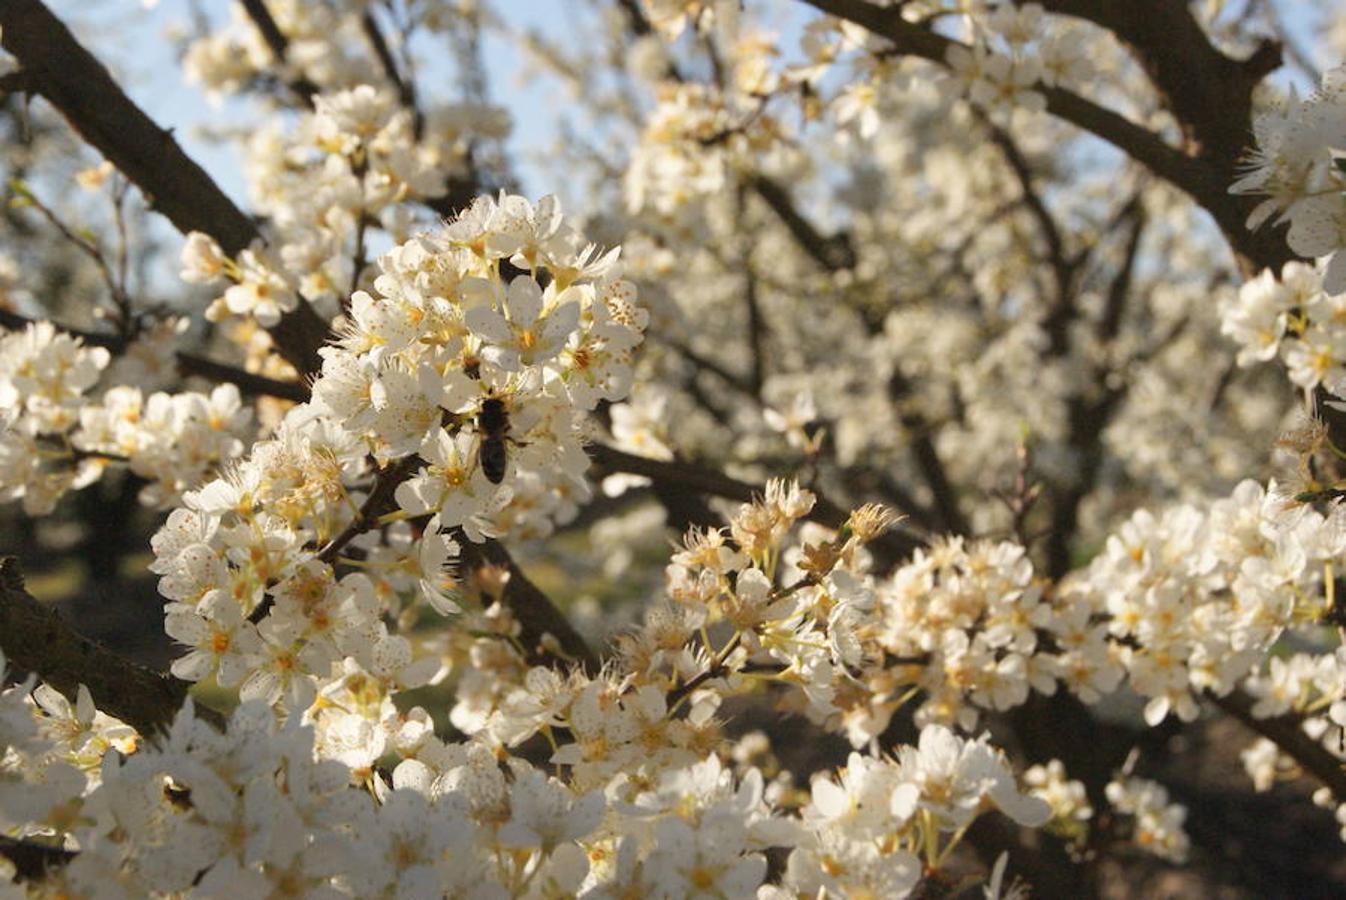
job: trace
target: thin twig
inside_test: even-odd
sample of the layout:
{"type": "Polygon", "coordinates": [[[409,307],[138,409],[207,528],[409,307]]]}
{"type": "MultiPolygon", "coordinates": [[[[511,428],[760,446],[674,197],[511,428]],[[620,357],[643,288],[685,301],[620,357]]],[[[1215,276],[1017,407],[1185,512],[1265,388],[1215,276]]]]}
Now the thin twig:
{"type": "MultiPolygon", "coordinates": [[[[240,0],[243,8],[260,32],[277,63],[283,68],[289,66],[288,51],[288,39],[280,29],[263,0],[240,0]]],[[[301,101],[311,107],[319,88],[301,73],[285,81],[287,85],[301,101]]]]}

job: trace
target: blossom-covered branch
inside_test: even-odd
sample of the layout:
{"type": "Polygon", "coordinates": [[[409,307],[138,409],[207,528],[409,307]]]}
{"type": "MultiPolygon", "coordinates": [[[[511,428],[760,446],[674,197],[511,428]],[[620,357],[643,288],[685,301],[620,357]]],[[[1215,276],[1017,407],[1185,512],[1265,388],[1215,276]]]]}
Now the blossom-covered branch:
{"type": "MultiPolygon", "coordinates": [[[[1033,85],[1032,90],[1042,95],[1047,111],[1111,144],[1191,196],[1215,217],[1233,248],[1254,267],[1277,264],[1287,258],[1282,248],[1262,235],[1250,234],[1243,226],[1249,205],[1228,195],[1227,188],[1246,133],[1247,96],[1253,84],[1273,66],[1270,51],[1242,66],[1221,56],[1220,71],[1236,69],[1240,77],[1233,89],[1243,86],[1243,104],[1230,110],[1223,105],[1204,108],[1200,119],[1202,140],[1219,142],[1218,151],[1207,146],[1200,157],[1168,145],[1160,135],[1068,89],[1052,85],[1033,85]],[[1204,123],[1220,121],[1219,129],[1206,128],[1204,123]],[[1246,118],[1237,119],[1241,108],[1246,118]]],[[[802,0],[821,11],[854,23],[893,43],[897,52],[945,65],[951,49],[962,46],[956,41],[905,20],[900,7],[880,7],[864,0],[802,0]]],[[[1121,39],[1138,38],[1149,41],[1148,46],[1170,48],[1151,57],[1162,74],[1164,89],[1185,100],[1181,112],[1192,111],[1186,99],[1194,94],[1178,86],[1192,83],[1187,74],[1193,60],[1186,50],[1171,48],[1189,46],[1172,40],[1169,30],[1154,23],[1170,20],[1138,14],[1133,6],[1106,15],[1109,25],[1120,22],[1141,25],[1118,34],[1121,39]]],[[[1069,2],[1070,11],[1114,8],[1117,4],[1082,2],[1069,2]]],[[[1222,75],[1211,72],[1212,83],[1221,84],[1222,75]]],[[[1175,16],[1185,21],[1191,17],[1184,11],[1175,16]]],[[[1172,5],[1159,2],[1157,9],[1172,5]]],[[[1204,47],[1214,54],[1207,40],[1204,47]]]]}
{"type": "MultiPolygon", "coordinates": [[[[77,42],[66,27],[38,0],[13,0],[0,9],[0,42],[22,65],[24,91],[42,95],[92,145],[143,191],[151,207],[166,216],[183,233],[198,231],[212,235],[226,252],[238,253],[260,237],[255,223],[232,203],[204,171],[182,151],[170,132],[161,128],[127,97],[103,66],[77,42]]],[[[279,351],[303,374],[315,372],[321,363],[317,351],[327,337],[327,326],[306,302],[301,302],[274,325],[271,332],[279,351]]]]}
{"type": "MultiPolygon", "coordinates": [[[[601,444],[590,444],[586,449],[596,464],[606,470],[642,476],[657,482],[679,486],[683,489],[747,503],[763,492],[760,487],[689,463],[671,462],[643,457],[601,444]]],[[[879,553],[882,563],[889,565],[909,557],[914,550],[924,544],[919,538],[899,528],[893,528],[875,537],[871,545],[879,553]]],[[[829,527],[838,528],[847,520],[847,513],[826,498],[818,497],[808,516],[829,527]]]]}

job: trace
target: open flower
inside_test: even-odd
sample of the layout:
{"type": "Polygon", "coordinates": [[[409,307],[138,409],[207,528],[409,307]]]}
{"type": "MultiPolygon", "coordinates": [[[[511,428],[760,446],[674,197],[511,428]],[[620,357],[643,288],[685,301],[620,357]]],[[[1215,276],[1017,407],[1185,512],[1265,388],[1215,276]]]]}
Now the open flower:
{"type": "Polygon", "coordinates": [[[469,328],[484,341],[483,358],[506,371],[517,371],[546,362],[558,355],[579,323],[581,305],[566,292],[554,299],[549,310],[544,290],[531,277],[519,276],[510,283],[506,296],[503,311],[487,306],[473,307],[466,312],[465,321],[469,328]]]}

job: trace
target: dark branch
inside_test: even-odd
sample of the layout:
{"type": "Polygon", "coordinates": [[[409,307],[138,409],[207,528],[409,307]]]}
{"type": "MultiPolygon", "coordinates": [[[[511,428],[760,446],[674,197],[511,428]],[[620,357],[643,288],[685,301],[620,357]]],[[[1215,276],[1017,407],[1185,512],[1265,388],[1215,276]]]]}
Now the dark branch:
{"type": "MultiPolygon", "coordinates": [[[[289,65],[288,57],[288,40],[272,16],[264,0],[240,0],[245,11],[258,29],[276,61],[283,68],[289,65]]],[[[313,106],[313,100],[319,88],[303,74],[297,74],[286,82],[288,86],[302,102],[309,106],[313,106]]]]}
{"type": "MultiPolygon", "coordinates": [[[[1257,199],[1227,194],[1234,177],[1234,166],[1251,134],[1246,103],[1211,105],[1202,121],[1208,127],[1194,131],[1200,138],[1188,148],[1202,155],[1192,155],[1166,143],[1158,134],[1068,90],[1039,84],[1033,88],[1045,98],[1048,112],[1109,143],[1186,193],[1213,215],[1228,240],[1248,268],[1276,267],[1293,256],[1280,236],[1270,231],[1251,233],[1243,226],[1257,199]],[[1216,126],[1208,117],[1227,117],[1225,124],[1216,126]],[[1224,142],[1218,153],[1211,149],[1215,140],[1224,142]]],[[[802,0],[821,11],[859,25],[890,41],[897,54],[921,58],[943,65],[949,48],[959,43],[904,19],[898,7],[881,7],[862,0],[802,0]]],[[[1131,26],[1168,6],[1190,17],[1186,4],[1161,0],[1147,0],[1142,4],[1083,0],[1050,0],[1045,5],[1056,12],[1108,9],[1106,19],[1131,26]]],[[[1169,93],[1208,56],[1203,49],[1197,57],[1184,56],[1181,48],[1164,54],[1162,67],[1152,59],[1151,76],[1160,70],[1169,93]]],[[[1244,62],[1225,60],[1236,69],[1222,63],[1214,77],[1238,71],[1240,84],[1271,71],[1271,54],[1263,52],[1244,62]]],[[[1146,38],[1169,48],[1189,46],[1169,38],[1165,31],[1144,26],[1146,38]]],[[[1173,108],[1180,118],[1194,110],[1185,100],[1173,108]]],[[[1121,30],[1118,36],[1140,38],[1140,33],[1121,30]]],[[[1180,32],[1184,41],[1192,35],[1184,22],[1180,32]]],[[[1154,21],[1179,20],[1165,13],[1154,21]]],[[[1195,123],[1184,120],[1185,128],[1195,128],[1195,123]]]]}
{"type": "MultiPolygon", "coordinates": [[[[581,664],[587,671],[597,672],[599,664],[597,658],[578,633],[547,596],[530,581],[511,559],[507,550],[496,541],[489,540],[484,544],[474,544],[459,532],[455,535],[460,547],[460,564],[464,575],[487,565],[508,569],[510,574],[501,598],[521,626],[520,640],[527,652],[529,663],[538,665],[555,663],[557,658],[543,636],[551,634],[561,651],[561,658],[581,664]]],[[[381,471],[358,513],[347,526],[319,551],[318,558],[329,564],[337,564],[342,550],[356,537],[377,527],[381,516],[396,509],[395,494],[397,487],[413,475],[422,464],[420,457],[411,455],[381,471]]],[[[254,623],[260,622],[271,609],[272,601],[268,595],[247,617],[254,623]]]]}
{"type": "Polygon", "coordinates": [[[238,387],[243,394],[249,396],[270,396],[299,403],[306,402],[310,397],[310,389],[304,382],[281,380],[250,372],[240,368],[186,352],[177,352],[176,357],[178,370],[182,375],[204,377],[215,381],[231,383],[238,387]]]}
{"type": "Polygon", "coordinates": [[[419,141],[424,131],[425,118],[419,106],[414,82],[400,73],[396,62],[377,22],[370,10],[366,10],[361,19],[362,30],[374,53],[386,78],[393,84],[398,94],[400,104],[413,114],[413,136],[419,141]]]}
{"type": "Polygon", "coordinates": [[[844,231],[830,236],[823,236],[798,210],[788,191],[775,180],[759,175],[752,179],[751,186],[755,191],[779,217],[799,245],[818,265],[830,271],[852,268],[856,263],[856,255],[849,236],[844,231]]]}
{"type": "Polygon", "coordinates": [[[1053,277],[1055,293],[1044,327],[1056,353],[1063,352],[1068,338],[1068,326],[1073,314],[1075,296],[1072,290],[1075,270],[1070,257],[1066,253],[1065,242],[1055,218],[1034,185],[1032,167],[1011,135],[993,123],[979,110],[978,115],[988,129],[992,140],[1000,150],[1019,184],[1022,201],[1037,223],[1047,247],[1047,258],[1053,277]]]}
{"type": "MultiPolygon", "coordinates": [[[[931,425],[922,413],[909,410],[900,412],[899,420],[909,435],[911,453],[931,495],[934,513],[938,516],[942,529],[953,534],[971,535],[971,527],[961,509],[957,494],[934,444],[931,425]]],[[[895,370],[889,380],[889,393],[893,403],[899,403],[911,392],[912,386],[900,370],[895,370]]]]}
{"type": "MultiPolygon", "coordinates": [[[[57,330],[81,340],[85,345],[101,347],[117,352],[124,348],[126,342],[119,336],[111,333],[82,330],[63,325],[52,323],[57,330]]],[[[4,309],[0,307],[0,326],[14,331],[26,329],[30,324],[35,324],[38,320],[4,309]]]]}
{"type": "MultiPolygon", "coordinates": [[[[98,708],[136,728],[141,734],[150,735],[168,727],[187,697],[188,682],[147,669],[78,634],[52,608],[35,600],[25,589],[18,562],[11,557],[0,559],[0,645],[12,666],[33,673],[74,702],[81,683],[87,687],[98,708]]],[[[197,716],[223,727],[223,718],[213,711],[198,705],[197,716]]]]}
{"type": "Polygon", "coordinates": [[[1337,802],[1346,801],[1346,772],[1341,761],[1303,732],[1301,718],[1292,714],[1257,719],[1252,713],[1253,699],[1242,691],[1237,690],[1224,697],[1207,696],[1215,705],[1238,720],[1249,729],[1275,743],[1280,750],[1295,760],[1299,766],[1331,790],[1337,802]]]}
{"type": "MultiPolygon", "coordinates": [[[[661,461],[638,456],[601,444],[587,446],[587,452],[596,465],[608,473],[619,472],[647,477],[656,484],[668,485],[682,491],[721,497],[746,503],[763,494],[763,488],[689,463],[661,461]]],[[[899,529],[891,529],[873,540],[868,546],[881,566],[886,567],[906,559],[925,542],[909,532],[899,529]]],[[[840,528],[847,520],[849,513],[815,491],[816,503],[808,518],[833,529],[840,528]]]]}
{"type": "Polygon", "coordinates": [[[36,882],[41,880],[49,870],[62,867],[75,857],[75,852],[31,840],[22,840],[0,834],[0,857],[6,858],[14,865],[17,882],[36,882]]]}
{"type": "Polygon", "coordinates": [[[521,632],[518,638],[525,650],[527,661],[532,665],[554,665],[559,658],[547,636],[552,638],[561,651],[560,658],[578,664],[591,675],[599,672],[600,662],[584,640],[546,594],[534,585],[513,560],[505,547],[495,540],[488,540],[481,545],[462,539],[460,556],[462,573],[467,575],[489,565],[509,572],[501,600],[520,624],[521,632]]]}
{"type": "MultiPolygon", "coordinates": [[[[200,231],[213,236],[227,253],[236,254],[260,237],[256,224],[221,191],[204,170],[186,155],[168,130],[162,129],[128,98],[101,63],[76,41],[67,28],[38,0],[8,0],[0,5],[0,42],[21,64],[26,88],[49,101],[80,135],[141,189],[149,206],[167,217],[182,232],[200,231]]],[[[326,339],[328,327],[305,301],[287,315],[270,332],[280,354],[304,375],[317,371],[321,363],[317,351],[326,339]]]]}
{"type": "MultiPolygon", "coordinates": [[[[176,357],[178,370],[183,376],[197,375],[217,381],[235,384],[243,394],[250,396],[265,395],[305,403],[311,395],[307,385],[298,381],[284,381],[249,372],[234,366],[186,352],[177,352],[176,357]]],[[[86,345],[106,348],[114,353],[123,353],[130,341],[119,335],[77,329],[54,323],[56,329],[80,340],[86,345]]],[[[0,327],[16,330],[25,329],[37,320],[0,308],[0,327]]]]}

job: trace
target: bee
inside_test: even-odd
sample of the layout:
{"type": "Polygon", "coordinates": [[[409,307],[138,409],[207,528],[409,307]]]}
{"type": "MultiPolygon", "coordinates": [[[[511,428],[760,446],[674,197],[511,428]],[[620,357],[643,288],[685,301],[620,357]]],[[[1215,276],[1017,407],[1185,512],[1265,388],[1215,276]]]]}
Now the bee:
{"type": "Polygon", "coordinates": [[[476,421],[476,425],[480,440],[479,459],[482,470],[488,480],[495,484],[500,484],[504,477],[508,462],[506,445],[510,438],[510,424],[505,400],[492,394],[484,398],[481,402],[476,421]]]}

